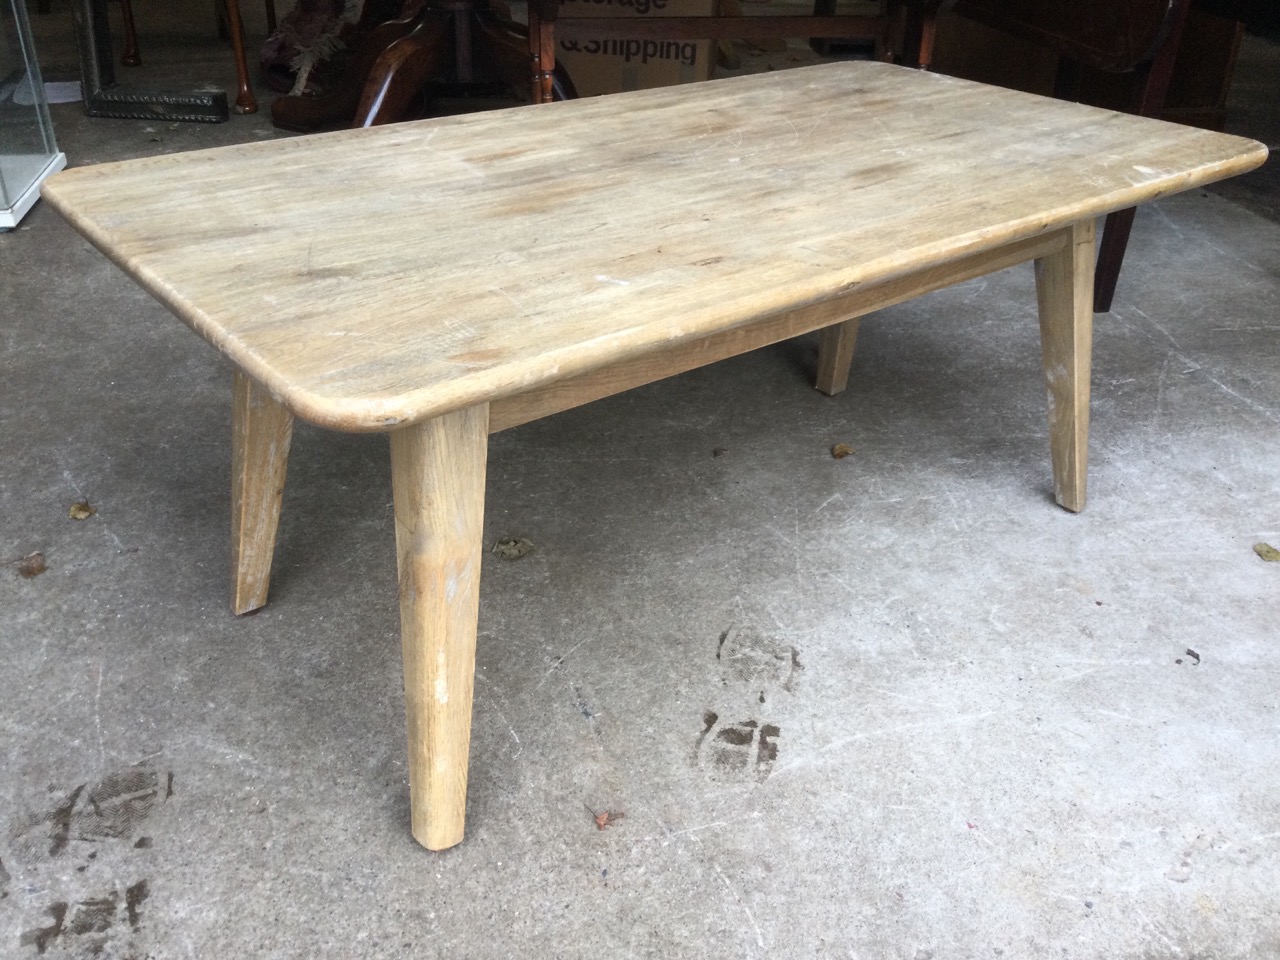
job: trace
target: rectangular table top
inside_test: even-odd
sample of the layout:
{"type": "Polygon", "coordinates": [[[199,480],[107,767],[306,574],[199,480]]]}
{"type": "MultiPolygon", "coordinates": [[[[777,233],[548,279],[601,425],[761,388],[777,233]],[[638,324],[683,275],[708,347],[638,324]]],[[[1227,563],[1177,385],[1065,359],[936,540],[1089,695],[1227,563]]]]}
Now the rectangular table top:
{"type": "Polygon", "coordinates": [[[1251,169],[1265,161],[1266,147],[1246,139],[1105,111],[877,63],[832,64],[693,85],[74,168],[47,181],[43,195],[101,250],[303,419],[344,430],[388,429],[524,390],[1046,231],[1251,169]]]}

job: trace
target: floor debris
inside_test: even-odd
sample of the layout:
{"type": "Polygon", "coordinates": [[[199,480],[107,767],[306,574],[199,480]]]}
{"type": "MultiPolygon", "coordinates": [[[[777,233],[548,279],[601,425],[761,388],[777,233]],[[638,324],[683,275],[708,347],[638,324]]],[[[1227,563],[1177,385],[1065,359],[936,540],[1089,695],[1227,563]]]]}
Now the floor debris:
{"type": "Polygon", "coordinates": [[[34,578],[48,570],[43,553],[37,551],[19,559],[14,562],[20,576],[26,579],[34,578]]]}
{"type": "Polygon", "coordinates": [[[504,538],[497,540],[492,549],[492,553],[505,560],[516,560],[534,552],[534,544],[526,538],[504,538]]]}
{"type": "Polygon", "coordinates": [[[625,817],[625,813],[620,811],[613,811],[607,810],[597,813],[588,806],[584,805],[591,815],[599,831],[603,831],[625,817]]]}
{"type": "Polygon", "coordinates": [[[1254,552],[1262,559],[1269,562],[1276,562],[1280,561],[1280,551],[1266,542],[1260,542],[1253,545],[1254,552]]]}

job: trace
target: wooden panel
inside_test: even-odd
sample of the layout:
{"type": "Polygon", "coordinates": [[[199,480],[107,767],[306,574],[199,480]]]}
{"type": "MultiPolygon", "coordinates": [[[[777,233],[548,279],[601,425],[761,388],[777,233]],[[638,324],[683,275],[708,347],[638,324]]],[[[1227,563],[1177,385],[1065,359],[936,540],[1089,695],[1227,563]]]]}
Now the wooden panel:
{"type": "MultiPolygon", "coordinates": [[[[491,405],[490,430],[496,432],[780,341],[846,321],[927,293],[1039,257],[1049,256],[1065,247],[1070,231],[1059,231],[1016,243],[998,251],[980,254],[816,304],[788,311],[754,323],[622,361],[596,371],[559,381],[516,396],[496,401],[491,405]]],[[[853,349],[850,343],[848,352],[832,360],[829,383],[846,376],[853,349]],[[843,362],[842,374],[834,366],[843,362]]]]}
{"type": "Polygon", "coordinates": [[[87,236],[156,296],[304,419],[345,430],[388,429],[574,376],[748,322],[1252,168],[1266,157],[1261,144],[875,63],[839,63],[695,85],[135,160],[67,171],[46,183],[45,196],[87,236]]]}

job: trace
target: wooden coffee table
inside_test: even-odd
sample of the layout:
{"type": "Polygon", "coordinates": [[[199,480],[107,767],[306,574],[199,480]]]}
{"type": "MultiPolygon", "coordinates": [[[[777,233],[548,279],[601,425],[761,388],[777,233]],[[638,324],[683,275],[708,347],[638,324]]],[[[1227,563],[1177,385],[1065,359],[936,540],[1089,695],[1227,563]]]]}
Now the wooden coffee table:
{"type": "Polygon", "coordinates": [[[128,161],[64,171],[46,183],[43,194],[81,233],[234,363],[233,609],[240,614],[264,604],[294,416],[341,431],[389,431],[393,475],[414,836],[429,849],[449,848],[463,837],[488,434],[802,333],[823,330],[817,385],[831,394],[845,385],[859,315],[1026,260],[1035,260],[1056,497],[1072,512],[1084,506],[1095,217],[1258,167],[1267,150],[1253,141],[1069,104],[876,63],[843,63],[682,87],[128,161]]]}

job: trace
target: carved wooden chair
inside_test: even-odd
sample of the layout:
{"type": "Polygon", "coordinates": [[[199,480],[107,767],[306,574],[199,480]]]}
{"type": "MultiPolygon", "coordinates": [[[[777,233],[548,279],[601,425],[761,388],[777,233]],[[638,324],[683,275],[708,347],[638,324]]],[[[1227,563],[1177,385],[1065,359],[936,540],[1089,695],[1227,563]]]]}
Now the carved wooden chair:
{"type": "MultiPolygon", "coordinates": [[[[508,20],[486,0],[403,0],[398,17],[377,23],[363,20],[357,27],[360,37],[338,81],[319,95],[290,95],[278,97],[272,104],[272,123],[284,129],[308,132],[340,124],[360,127],[395,122],[411,117],[414,103],[427,87],[482,87],[530,89],[529,35],[525,25],[508,20]]],[[[568,99],[577,95],[563,69],[554,70],[553,98],[568,99]]]]}

